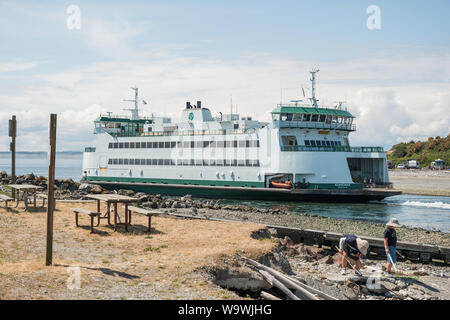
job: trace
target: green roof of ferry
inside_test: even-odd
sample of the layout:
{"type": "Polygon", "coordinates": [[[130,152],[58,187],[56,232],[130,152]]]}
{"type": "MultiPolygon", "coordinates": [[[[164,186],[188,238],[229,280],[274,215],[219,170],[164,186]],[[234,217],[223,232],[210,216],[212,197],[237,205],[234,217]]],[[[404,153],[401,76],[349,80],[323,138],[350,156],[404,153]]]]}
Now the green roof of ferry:
{"type": "Polygon", "coordinates": [[[284,106],[283,106],[279,106],[273,110],[272,113],[278,114],[279,113],[286,113],[309,114],[330,115],[350,117],[354,118],[352,114],[349,112],[344,110],[336,109],[321,108],[307,107],[284,106]]]}
{"type": "Polygon", "coordinates": [[[119,118],[109,117],[105,117],[101,116],[103,117],[99,117],[94,121],[97,122],[123,122],[142,123],[152,123],[152,120],[146,119],[142,119],[134,120],[126,118],[119,118]]]}

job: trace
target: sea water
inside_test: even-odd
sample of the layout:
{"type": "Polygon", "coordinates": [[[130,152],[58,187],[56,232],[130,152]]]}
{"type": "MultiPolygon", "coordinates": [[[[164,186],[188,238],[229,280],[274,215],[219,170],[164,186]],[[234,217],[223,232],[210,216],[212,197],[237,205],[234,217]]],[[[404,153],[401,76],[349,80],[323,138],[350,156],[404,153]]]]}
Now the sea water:
{"type": "MultiPolygon", "coordinates": [[[[338,203],[288,203],[284,202],[225,200],[221,203],[238,204],[245,204],[260,208],[267,208],[282,205],[289,207],[293,212],[313,214],[341,219],[363,220],[374,222],[385,223],[392,217],[398,218],[403,225],[441,231],[450,232],[450,197],[409,195],[400,195],[387,198],[382,201],[358,204],[338,203]]],[[[56,163],[55,174],[57,179],[70,178],[78,182],[82,176],[82,152],[64,152],[56,154],[56,163]]],[[[17,152],[16,157],[16,175],[32,173],[37,175],[48,176],[48,166],[47,153],[43,152],[33,153],[25,153],[17,152]]],[[[4,170],[10,173],[11,156],[9,152],[0,153],[0,171],[4,170]]]]}

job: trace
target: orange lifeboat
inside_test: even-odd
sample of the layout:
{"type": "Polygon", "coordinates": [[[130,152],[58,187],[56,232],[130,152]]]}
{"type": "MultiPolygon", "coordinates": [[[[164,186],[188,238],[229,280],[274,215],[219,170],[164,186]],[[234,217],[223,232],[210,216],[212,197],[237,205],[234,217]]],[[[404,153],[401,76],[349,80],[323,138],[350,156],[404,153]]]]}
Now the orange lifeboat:
{"type": "Polygon", "coordinates": [[[271,181],[270,184],[272,187],[277,188],[283,188],[288,189],[292,188],[292,183],[289,181],[285,182],[275,181],[271,181]]]}

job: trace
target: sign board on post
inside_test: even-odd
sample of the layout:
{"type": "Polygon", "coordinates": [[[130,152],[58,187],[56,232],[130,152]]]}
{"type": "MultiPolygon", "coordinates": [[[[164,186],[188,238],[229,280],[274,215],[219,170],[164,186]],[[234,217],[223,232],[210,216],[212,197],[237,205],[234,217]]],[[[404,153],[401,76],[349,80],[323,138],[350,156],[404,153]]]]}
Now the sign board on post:
{"type": "MultiPolygon", "coordinates": [[[[11,138],[10,148],[11,154],[11,173],[12,181],[11,179],[12,184],[15,184],[16,179],[15,174],[15,154],[16,146],[15,148],[16,141],[15,143],[16,137],[17,125],[16,116],[14,115],[13,114],[12,119],[9,120],[9,135],[11,138]]],[[[13,188],[12,193],[12,197],[15,198],[15,191],[13,188]]]]}
{"type": "Polygon", "coordinates": [[[9,120],[9,137],[16,137],[16,129],[17,125],[16,116],[13,116],[12,119],[9,120]]]}

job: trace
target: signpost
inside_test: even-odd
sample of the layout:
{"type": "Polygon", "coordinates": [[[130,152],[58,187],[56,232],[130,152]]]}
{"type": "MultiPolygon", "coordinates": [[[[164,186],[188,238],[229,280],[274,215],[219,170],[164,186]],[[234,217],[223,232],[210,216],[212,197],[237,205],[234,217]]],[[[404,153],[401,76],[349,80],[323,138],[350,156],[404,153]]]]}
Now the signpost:
{"type": "MultiPolygon", "coordinates": [[[[11,173],[12,179],[11,184],[15,184],[16,180],[15,171],[15,162],[16,142],[16,137],[17,125],[16,116],[14,115],[13,114],[12,119],[9,120],[9,137],[13,138],[11,144],[10,142],[11,160],[11,173]]],[[[15,191],[13,188],[12,193],[12,197],[15,198],[15,191]]]]}
{"type": "Polygon", "coordinates": [[[46,266],[52,265],[53,224],[53,215],[55,204],[54,192],[55,170],[55,164],[56,142],[56,136],[57,114],[50,114],[49,135],[49,141],[50,139],[48,158],[49,162],[48,171],[47,200],[48,198],[47,211],[47,234],[46,257],[46,266]]]}

